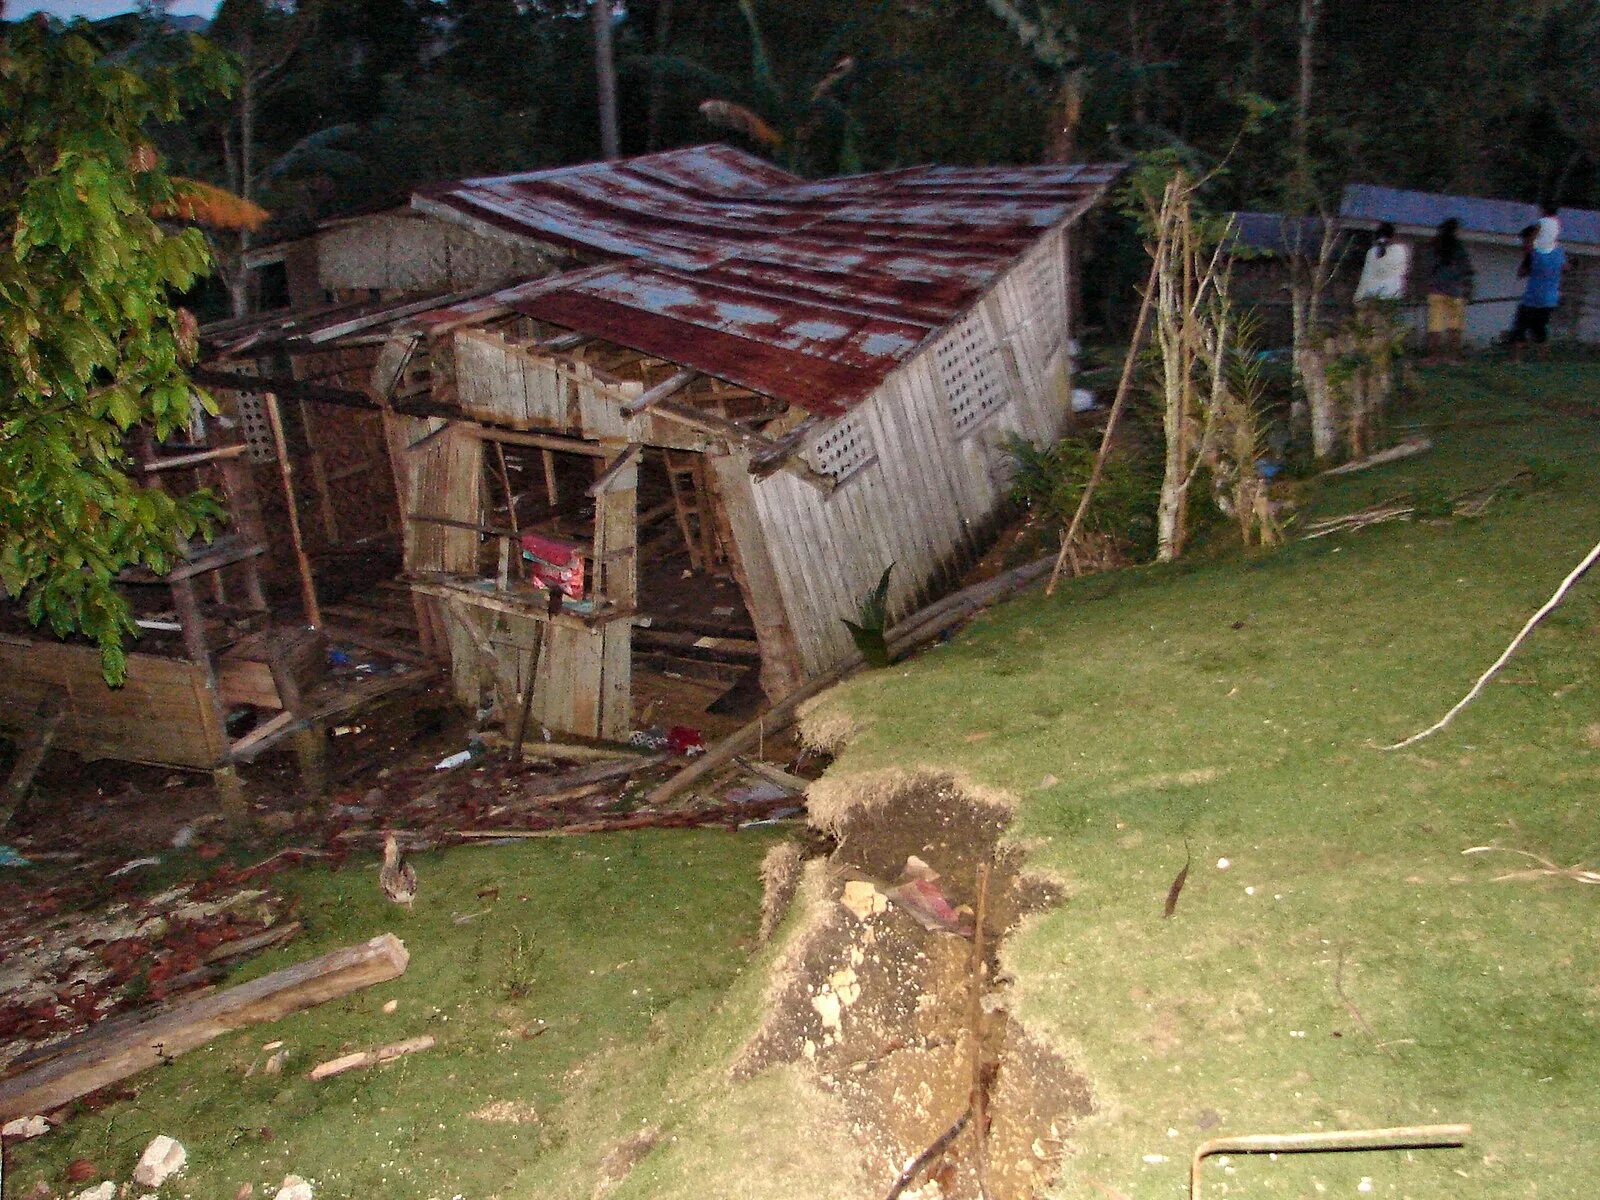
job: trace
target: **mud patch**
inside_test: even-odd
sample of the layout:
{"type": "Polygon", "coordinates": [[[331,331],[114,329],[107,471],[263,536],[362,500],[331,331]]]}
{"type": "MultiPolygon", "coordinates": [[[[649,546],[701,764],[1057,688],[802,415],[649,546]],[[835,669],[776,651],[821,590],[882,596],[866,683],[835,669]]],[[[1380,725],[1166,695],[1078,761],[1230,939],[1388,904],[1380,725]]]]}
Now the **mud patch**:
{"type": "MultiPolygon", "coordinates": [[[[886,1192],[904,1168],[972,1107],[975,1086],[981,1087],[986,1115],[981,1141],[987,1194],[995,1200],[1024,1200],[1054,1177],[1068,1130],[1090,1109],[1088,1087],[1061,1058],[1008,1019],[1005,982],[996,978],[995,952],[1004,933],[1054,896],[1040,884],[1020,879],[1018,852],[999,843],[1010,813],[1005,806],[973,793],[947,774],[891,772],[826,785],[823,823],[839,841],[828,862],[808,865],[802,895],[809,916],[775,977],[765,1021],[737,1061],[734,1075],[746,1078],[776,1063],[805,1063],[823,1088],[843,1100],[875,1186],[886,1192]],[[980,863],[992,866],[985,916],[985,961],[978,972],[971,938],[926,925],[887,898],[913,856],[934,869],[941,893],[971,925],[980,863]],[[980,1013],[974,1020],[975,975],[980,1013]]],[[[975,1198],[980,1194],[978,1122],[971,1123],[916,1181],[921,1197],[975,1198]]]]}

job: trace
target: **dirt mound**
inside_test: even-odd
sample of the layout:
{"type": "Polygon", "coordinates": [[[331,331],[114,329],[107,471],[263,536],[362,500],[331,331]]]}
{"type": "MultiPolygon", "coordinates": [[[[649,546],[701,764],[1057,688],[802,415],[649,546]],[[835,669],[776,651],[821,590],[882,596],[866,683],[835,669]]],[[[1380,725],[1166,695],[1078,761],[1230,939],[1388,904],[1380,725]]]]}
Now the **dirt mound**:
{"type": "Polygon", "coordinates": [[[744,1079],[776,1063],[805,1062],[823,1087],[844,1100],[871,1176],[886,1192],[910,1163],[973,1107],[975,1074],[981,1081],[984,1121],[968,1120],[965,1130],[913,1180],[917,1197],[977,1197],[981,1168],[993,1200],[1022,1200],[1053,1176],[1067,1132],[1089,1109],[1088,1088],[1059,1057],[1008,1019],[1005,984],[996,978],[995,950],[1004,932],[1051,897],[1037,886],[1020,880],[1016,852],[998,845],[1010,811],[989,798],[974,795],[948,775],[893,772],[825,785],[821,814],[838,845],[825,864],[811,863],[800,897],[808,918],[776,976],[763,1026],[747,1045],[733,1072],[744,1079]],[[978,971],[970,930],[976,914],[980,863],[991,867],[984,907],[984,962],[978,971]]]}

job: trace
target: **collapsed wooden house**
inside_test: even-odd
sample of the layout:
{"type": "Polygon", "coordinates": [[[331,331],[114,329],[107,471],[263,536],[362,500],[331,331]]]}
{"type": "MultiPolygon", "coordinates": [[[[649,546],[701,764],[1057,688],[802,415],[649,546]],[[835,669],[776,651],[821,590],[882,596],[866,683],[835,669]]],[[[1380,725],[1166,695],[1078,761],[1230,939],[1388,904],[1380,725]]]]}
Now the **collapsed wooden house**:
{"type": "Polygon", "coordinates": [[[268,577],[288,596],[302,583],[307,620],[331,625],[319,606],[368,615],[359,594],[395,574],[384,595],[408,589],[412,608],[364,629],[368,640],[448,668],[458,700],[567,734],[620,739],[648,715],[635,711],[637,681],[662,665],[698,659],[731,685],[741,676],[775,699],[842,662],[854,649],[845,624],[891,564],[890,617],[904,613],[948,583],[983,547],[1008,490],[1005,438],[1054,439],[1069,411],[1076,226],[1118,175],[1119,167],[917,168],[808,183],[729,147],[707,146],[626,160],[443,185],[418,192],[409,209],[333,225],[318,235],[322,307],[226,323],[205,331],[208,359],[197,376],[223,403],[222,438],[241,442],[258,472],[291,477],[263,526],[268,577]],[[282,404],[290,463],[276,463],[265,406],[282,404]]]}

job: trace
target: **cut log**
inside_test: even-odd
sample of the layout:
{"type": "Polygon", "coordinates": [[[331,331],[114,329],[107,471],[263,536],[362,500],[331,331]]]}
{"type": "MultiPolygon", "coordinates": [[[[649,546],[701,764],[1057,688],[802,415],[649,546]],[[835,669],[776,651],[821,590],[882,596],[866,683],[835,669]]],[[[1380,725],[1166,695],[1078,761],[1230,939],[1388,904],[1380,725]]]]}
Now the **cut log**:
{"type": "Polygon", "coordinates": [[[235,1029],[280,1018],[397,977],[405,971],[410,956],[395,935],[386,933],[358,946],[348,947],[179,1006],[119,1030],[112,1038],[94,1038],[92,1029],[81,1045],[46,1064],[0,1082],[0,1121],[49,1111],[211,1041],[235,1029]]]}
{"type": "Polygon", "coordinates": [[[317,1065],[306,1075],[310,1080],[317,1081],[338,1075],[352,1070],[361,1069],[387,1062],[412,1053],[432,1048],[437,1044],[433,1035],[423,1035],[418,1037],[369,1050],[351,1053],[317,1065]]]}

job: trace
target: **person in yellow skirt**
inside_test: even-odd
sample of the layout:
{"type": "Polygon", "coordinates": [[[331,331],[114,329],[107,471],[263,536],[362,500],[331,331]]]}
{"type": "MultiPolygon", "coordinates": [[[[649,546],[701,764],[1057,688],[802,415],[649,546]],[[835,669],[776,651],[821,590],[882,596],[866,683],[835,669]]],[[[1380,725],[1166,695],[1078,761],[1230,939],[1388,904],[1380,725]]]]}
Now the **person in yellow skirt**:
{"type": "Polygon", "coordinates": [[[1475,271],[1471,259],[1459,236],[1459,219],[1450,217],[1439,225],[1431,248],[1432,252],[1427,288],[1427,358],[1430,363],[1459,361],[1461,350],[1467,304],[1471,298],[1475,271]]]}

